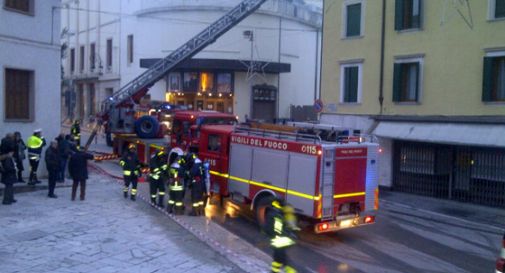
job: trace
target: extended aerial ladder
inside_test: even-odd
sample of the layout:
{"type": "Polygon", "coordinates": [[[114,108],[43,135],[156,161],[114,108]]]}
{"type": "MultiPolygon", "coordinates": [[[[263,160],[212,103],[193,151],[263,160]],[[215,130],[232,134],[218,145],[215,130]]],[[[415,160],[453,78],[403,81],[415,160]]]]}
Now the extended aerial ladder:
{"type": "Polygon", "coordinates": [[[109,119],[120,107],[134,104],[140,100],[156,82],[163,78],[169,71],[185,60],[192,57],[206,47],[216,41],[219,37],[225,33],[259,8],[266,0],[245,0],[232,9],[227,13],[163,59],[157,62],[150,68],[120,89],[110,97],[103,101],[101,105],[101,111],[98,115],[97,122],[86,144],[84,149],[87,150],[98,132],[104,121],[109,119]]]}

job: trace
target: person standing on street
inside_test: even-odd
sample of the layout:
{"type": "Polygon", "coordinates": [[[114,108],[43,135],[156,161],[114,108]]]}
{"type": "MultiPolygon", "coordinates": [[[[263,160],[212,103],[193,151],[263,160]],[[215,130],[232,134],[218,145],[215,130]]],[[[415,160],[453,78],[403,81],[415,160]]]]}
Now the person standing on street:
{"type": "Polygon", "coordinates": [[[183,201],[184,197],[184,177],[181,172],[181,166],[179,165],[180,159],[183,155],[183,151],[179,148],[174,148],[170,153],[170,163],[168,183],[169,185],[169,197],[167,211],[172,214],[175,211],[176,214],[180,214],[184,212],[184,205],[183,201]]]}
{"type": "Polygon", "coordinates": [[[10,145],[6,145],[5,146],[3,142],[0,146],[0,163],[1,181],[5,186],[3,195],[3,200],[2,205],[9,205],[18,201],[14,199],[13,185],[16,180],[16,169],[14,159],[13,157],[14,153],[14,149],[10,145]]]}
{"type": "Polygon", "coordinates": [[[42,150],[46,143],[45,139],[41,136],[42,130],[40,129],[35,129],[33,135],[28,138],[27,142],[29,162],[30,164],[30,170],[29,185],[33,185],[41,183],[37,177],[37,172],[39,164],[41,158],[42,150]]]}
{"type": "Polygon", "coordinates": [[[135,201],[137,192],[138,179],[141,174],[141,164],[139,160],[136,151],[136,145],[132,143],[128,145],[128,149],[122,156],[121,160],[119,162],[123,169],[124,181],[125,186],[123,189],[124,198],[127,198],[129,190],[130,184],[132,185],[131,193],[130,197],[132,201],[135,201]]]}
{"type": "Polygon", "coordinates": [[[287,254],[287,250],[295,244],[295,231],[300,230],[296,225],[296,218],[293,207],[285,203],[284,199],[277,198],[272,201],[270,209],[267,210],[266,221],[266,232],[271,239],[270,244],[273,249],[273,260],[271,266],[271,272],[275,273],[280,272],[284,267],[284,272],[289,273],[295,273],[297,272],[293,267],[289,265],[290,261],[287,254]]]}
{"type": "Polygon", "coordinates": [[[87,160],[92,160],[94,156],[90,154],[83,151],[76,146],[72,146],[74,152],[71,156],[69,162],[69,173],[73,180],[71,201],[75,201],[77,189],[80,184],[80,199],[81,201],[85,200],[86,182],[88,178],[87,160]]]}
{"type": "Polygon", "coordinates": [[[158,196],[158,201],[157,205],[162,208],[165,194],[165,179],[167,175],[168,168],[167,159],[167,155],[165,151],[161,150],[152,156],[149,163],[150,172],[149,176],[150,190],[150,195],[151,205],[156,206],[156,199],[158,196]]]}
{"type": "Polygon", "coordinates": [[[23,162],[26,157],[25,153],[26,147],[21,135],[20,132],[15,132],[14,135],[15,144],[16,144],[14,152],[14,157],[16,165],[17,171],[17,182],[25,183],[25,182],[22,177],[22,173],[24,169],[23,162]]]}
{"type": "Polygon", "coordinates": [[[73,141],[76,143],[77,147],[80,147],[80,136],[81,138],[80,130],[80,124],[79,120],[75,120],[71,128],[71,134],[73,138],[73,141]]]}
{"type": "Polygon", "coordinates": [[[202,162],[195,154],[191,154],[190,158],[191,162],[187,165],[191,168],[190,171],[190,176],[191,182],[189,186],[191,190],[192,211],[191,214],[193,216],[199,216],[204,215],[204,194],[206,193],[205,180],[205,172],[204,167],[202,162]]]}
{"type": "Polygon", "coordinates": [[[57,178],[57,182],[63,183],[65,180],[65,171],[68,159],[71,153],[71,144],[64,134],[62,133],[57,137],[58,147],[58,152],[60,160],[59,166],[59,170],[57,178]]]}
{"type": "Polygon", "coordinates": [[[60,158],[58,148],[58,144],[56,140],[51,142],[50,147],[46,149],[45,156],[45,160],[46,166],[48,173],[48,189],[49,187],[48,196],[50,198],[58,198],[54,193],[56,183],[60,170],[60,158]]]}

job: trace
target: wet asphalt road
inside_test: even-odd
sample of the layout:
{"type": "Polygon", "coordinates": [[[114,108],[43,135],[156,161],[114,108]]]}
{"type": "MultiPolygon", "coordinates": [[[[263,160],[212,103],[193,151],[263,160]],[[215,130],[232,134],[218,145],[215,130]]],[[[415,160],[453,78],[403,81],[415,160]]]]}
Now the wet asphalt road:
{"type": "MultiPolygon", "coordinates": [[[[320,273],[343,272],[389,272],[394,273],[398,272],[421,273],[431,272],[450,273],[460,272],[465,273],[493,272],[495,259],[498,252],[502,233],[494,228],[466,221],[460,221],[439,215],[410,210],[393,204],[382,204],[380,212],[374,225],[345,230],[339,232],[319,235],[314,234],[308,229],[304,229],[299,235],[299,243],[289,251],[293,264],[299,272],[316,272],[320,273]]],[[[271,253],[266,236],[259,229],[249,215],[218,221],[222,226],[249,242],[266,253],[271,253]]]]}

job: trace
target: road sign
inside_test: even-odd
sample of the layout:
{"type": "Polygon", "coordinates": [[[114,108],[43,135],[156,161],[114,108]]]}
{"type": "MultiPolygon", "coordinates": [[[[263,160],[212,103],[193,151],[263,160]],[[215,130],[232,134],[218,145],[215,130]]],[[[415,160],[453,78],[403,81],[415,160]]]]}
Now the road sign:
{"type": "Polygon", "coordinates": [[[321,113],[323,111],[324,105],[322,101],[323,100],[318,99],[316,100],[315,101],[313,107],[314,107],[314,111],[317,113],[321,113]]]}

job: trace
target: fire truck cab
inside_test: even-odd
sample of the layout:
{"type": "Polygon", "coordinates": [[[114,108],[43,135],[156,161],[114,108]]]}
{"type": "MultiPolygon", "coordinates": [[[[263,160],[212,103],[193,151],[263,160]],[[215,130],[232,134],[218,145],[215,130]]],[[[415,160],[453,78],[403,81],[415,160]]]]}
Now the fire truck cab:
{"type": "Polygon", "coordinates": [[[175,112],[172,125],[170,145],[172,147],[179,147],[189,151],[197,152],[199,147],[200,131],[201,126],[210,124],[215,125],[233,125],[237,124],[238,120],[237,116],[232,115],[215,111],[191,111],[179,111],[175,112]]]}
{"type": "Polygon", "coordinates": [[[358,142],[349,141],[327,142],[315,135],[263,130],[225,125],[215,126],[202,126],[200,130],[199,154],[201,159],[210,161],[211,190],[223,197],[229,197],[229,201],[247,206],[254,211],[261,225],[267,208],[266,204],[275,196],[283,198],[295,208],[298,214],[314,223],[314,232],[321,233],[370,224],[375,221],[375,213],[378,208],[378,194],[377,157],[380,147],[360,136],[358,142]]]}

